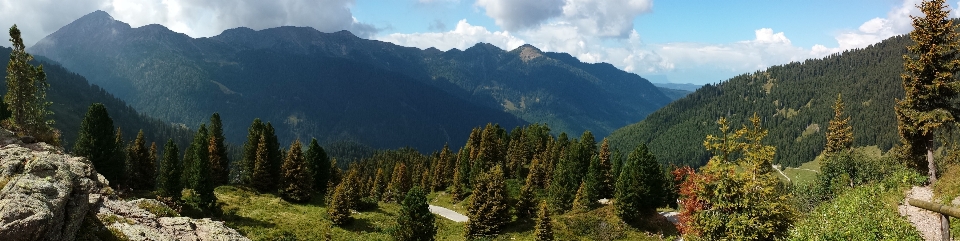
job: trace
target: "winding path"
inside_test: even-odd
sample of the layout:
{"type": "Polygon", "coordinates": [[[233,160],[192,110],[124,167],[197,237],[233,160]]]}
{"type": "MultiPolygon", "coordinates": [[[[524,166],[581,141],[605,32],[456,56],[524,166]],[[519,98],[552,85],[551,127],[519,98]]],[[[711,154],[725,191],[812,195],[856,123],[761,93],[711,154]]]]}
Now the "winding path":
{"type": "Polygon", "coordinates": [[[439,215],[443,217],[451,220],[455,222],[466,222],[470,219],[468,217],[458,213],[455,211],[442,207],[433,205],[429,205],[429,210],[433,213],[439,215]]]}

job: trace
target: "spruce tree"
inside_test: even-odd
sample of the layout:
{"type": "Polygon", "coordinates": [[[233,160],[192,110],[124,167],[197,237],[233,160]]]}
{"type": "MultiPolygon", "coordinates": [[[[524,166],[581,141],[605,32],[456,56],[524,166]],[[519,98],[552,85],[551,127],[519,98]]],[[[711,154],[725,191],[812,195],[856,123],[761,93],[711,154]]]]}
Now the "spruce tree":
{"type": "Polygon", "coordinates": [[[266,146],[268,153],[268,161],[270,170],[273,177],[279,177],[282,164],[283,160],[283,153],[280,148],[280,146],[277,135],[275,134],[275,130],[271,123],[267,122],[265,126],[264,133],[266,142],[266,146]]]}
{"type": "Polygon", "coordinates": [[[826,143],[824,151],[826,153],[836,153],[841,151],[850,149],[853,142],[853,137],[852,128],[849,122],[851,117],[847,116],[844,118],[843,108],[844,110],[844,105],[840,94],[838,94],[834,107],[835,113],[834,119],[829,122],[828,130],[826,134],[826,143]]]}
{"type": "Polygon", "coordinates": [[[591,201],[589,192],[589,188],[587,188],[585,182],[581,182],[575,196],[574,201],[572,205],[572,210],[575,212],[585,212],[591,210],[593,205],[593,201],[591,201]]]}
{"type": "Polygon", "coordinates": [[[458,201],[462,200],[470,195],[468,188],[470,167],[468,156],[469,151],[467,151],[461,148],[458,155],[455,172],[453,178],[452,188],[451,193],[454,199],[458,201]]]}
{"type": "Polygon", "coordinates": [[[426,196],[427,194],[425,190],[419,187],[412,187],[406,194],[401,206],[397,219],[397,225],[394,229],[394,236],[397,240],[428,241],[435,240],[435,236],[437,232],[437,228],[435,225],[435,216],[429,210],[426,196]]]}
{"type": "Polygon", "coordinates": [[[267,193],[275,190],[274,177],[270,169],[269,158],[269,151],[267,150],[266,135],[261,135],[255,155],[254,167],[252,173],[253,187],[262,193],[267,193]]]}
{"type": "Polygon", "coordinates": [[[551,182],[548,189],[548,202],[551,206],[552,211],[556,213],[561,213],[570,209],[575,196],[575,190],[577,190],[580,180],[575,179],[576,177],[574,169],[576,165],[573,161],[565,157],[558,161],[553,173],[551,182]]]}
{"type": "Polygon", "coordinates": [[[370,195],[369,196],[376,200],[382,200],[383,193],[385,186],[385,179],[384,174],[382,168],[378,168],[375,175],[374,180],[372,183],[372,187],[370,191],[370,195]]]}
{"type": "Polygon", "coordinates": [[[387,200],[385,201],[393,201],[400,202],[407,191],[412,187],[412,183],[408,174],[407,173],[407,167],[403,162],[396,164],[396,165],[392,174],[392,178],[390,183],[387,188],[388,189],[387,200]]]}
{"type": "Polygon", "coordinates": [[[507,198],[508,198],[504,181],[504,174],[499,164],[490,171],[481,173],[478,177],[474,188],[473,195],[469,202],[468,213],[469,220],[466,226],[466,238],[472,238],[492,237],[499,234],[505,225],[509,222],[511,217],[507,198]]]}
{"type": "Polygon", "coordinates": [[[193,153],[192,160],[189,167],[187,188],[192,189],[197,196],[199,203],[199,207],[205,209],[214,207],[216,203],[216,197],[214,194],[214,187],[211,182],[209,161],[208,144],[209,137],[205,124],[201,124],[196,133],[187,153],[193,153]]]}
{"type": "Polygon", "coordinates": [[[350,212],[349,193],[349,183],[342,182],[335,187],[327,208],[327,213],[332,222],[337,225],[342,225],[350,223],[352,219],[350,212]]]}
{"type": "Polygon", "coordinates": [[[42,66],[33,66],[29,62],[33,60],[33,56],[26,52],[24,43],[21,37],[21,32],[14,24],[9,30],[10,40],[12,44],[12,49],[6,71],[7,92],[4,96],[3,101],[10,113],[10,117],[6,122],[8,128],[23,136],[33,136],[37,140],[53,145],[59,145],[59,132],[52,127],[54,121],[46,119],[53,114],[49,109],[52,103],[46,100],[46,89],[50,86],[46,81],[46,76],[42,66]]]}
{"type": "Polygon", "coordinates": [[[309,201],[313,190],[312,186],[315,181],[311,175],[312,173],[309,169],[305,159],[299,139],[296,139],[291,145],[282,167],[282,172],[280,190],[280,196],[285,199],[292,202],[304,202],[309,201]]]}
{"type": "Polygon", "coordinates": [[[93,103],[89,108],[81,124],[79,133],[73,149],[74,155],[85,157],[89,159],[98,173],[102,175],[111,182],[112,187],[117,188],[122,181],[125,163],[117,154],[116,129],[114,129],[113,122],[108,113],[104,105],[97,103],[93,103]]]}
{"type": "Polygon", "coordinates": [[[228,157],[223,132],[222,122],[219,113],[215,113],[210,117],[209,140],[208,147],[211,179],[214,186],[227,185],[229,180],[229,165],[230,161],[228,157]]]}
{"type": "Polygon", "coordinates": [[[149,190],[153,188],[153,182],[155,179],[154,172],[155,164],[153,160],[150,159],[150,151],[146,148],[145,143],[143,130],[141,129],[133,143],[127,150],[127,162],[132,165],[128,165],[128,172],[130,175],[131,187],[135,189],[142,189],[149,190]]]}
{"type": "Polygon", "coordinates": [[[602,176],[599,165],[600,160],[598,156],[594,155],[590,160],[588,170],[587,168],[587,173],[582,180],[583,184],[587,190],[585,190],[586,199],[595,201],[599,199],[598,196],[602,189],[602,176]]]}
{"type": "Polygon", "coordinates": [[[596,194],[598,198],[606,198],[608,199],[613,198],[614,192],[614,187],[616,180],[613,173],[611,154],[608,139],[604,137],[598,155],[599,161],[598,165],[599,179],[599,188],[596,194]]]}
{"type": "Polygon", "coordinates": [[[898,122],[898,129],[901,139],[904,157],[910,166],[920,171],[929,173],[931,183],[936,181],[936,167],[933,157],[935,133],[955,122],[958,113],[953,101],[960,91],[960,85],[953,74],[960,71],[960,60],[958,60],[958,34],[954,28],[949,9],[944,0],[930,0],[922,2],[920,6],[923,16],[912,16],[914,30],[909,34],[915,45],[907,47],[909,54],[904,56],[904,72],[901,76],[905,95],[903,99],[898,99],[895,109],[898,122]],[[926,161],[921,157],[926,153],[926,161]]]}
{"type": "Polygon", "coordinates": [[[157,186],[158,195],[165,197],[170,197],[174,200],[179,200],[183,187],[180,181],[183,166],[180,162],[179,155],[179,151],[177,145],[173,142],[173,138],[168,140],[164,147],[163,159],[160,165],[160,171],[157,180],[157,186]]]}
{"type": "Polygon", "coordinates": [[[251,186],[255,183],[255,180],[253,174],[255,167],[258,151],[265,126],[259,119],[254,119],[248,130],[247,140],[244,142],[243,149],[243,156],[240,162],[239,175],[240,183],[244,185],[251,186]]]}
{"type": "Polygon", "coordinates": [[[662,169],[645,144],[640,144],[630,155],[625,163],[621,174],[616,186],[616,192],[614,206],[616,214],[622,219],[628,222],[632,222],[637,220],[642,217],[654,214],[656,210],[661,204],[664,193],[663,189],[664,183],[662,169]]]}
{"type": "Polygon", "coordinates": [[[550,213],[546,201],[542,201],[539,206],[538,216],[535,228],[535,240],[540,241],[550,241],[554,240],[553,230],[551,220],[550,213]]]}
{"type": "Polygon", "coordinates": [[[330,161],[324,149],[320,146],[315,138],[312,139],[305,154],[306,160],[312,172],[313,184],[314,189],[323,197],[327,191],[326,184],[330,175],[330,161]]]}

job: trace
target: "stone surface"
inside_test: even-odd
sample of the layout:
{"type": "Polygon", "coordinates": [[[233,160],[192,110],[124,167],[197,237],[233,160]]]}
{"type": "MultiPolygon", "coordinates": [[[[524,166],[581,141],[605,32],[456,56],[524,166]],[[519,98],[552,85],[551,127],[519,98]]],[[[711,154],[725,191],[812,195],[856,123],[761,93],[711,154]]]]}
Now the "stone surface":
{"type": "Polygon", "coordinates": [[[183,217],[160,217],[138,206],[142,204],[167,207],[159,201],[145,199],[130,201],[119,200],[109,186],[109,182],[94,170],[92,163],[88,159],[64,154],[62,149],[43,143],[26,143],[8,130],[0,129],[0,197],[0,240],[8,241],[31,240],[62,240],[95,239],[104,233],[111,235],[122,233],[128,240],[249,240],[221,222],[207,219],[194,219],[183,217]],[[89,230],[91,227],[101,227],[100,230],[89,230]],[[99,232],[93,235],[79,233],[99,232]]]}

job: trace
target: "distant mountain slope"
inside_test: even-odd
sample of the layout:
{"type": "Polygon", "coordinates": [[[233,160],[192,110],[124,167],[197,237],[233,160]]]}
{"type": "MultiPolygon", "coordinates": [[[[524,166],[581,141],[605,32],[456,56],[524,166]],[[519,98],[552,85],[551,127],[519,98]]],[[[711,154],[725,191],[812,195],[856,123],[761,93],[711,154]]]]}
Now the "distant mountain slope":
{"type": "Polygon", "coordinates": [[[912,43],[906,36],[897,36],[860,50],[853,50],[819,59],[771,67],[766,70],[738,76],[715,86],[707,85],[686,97],[676,101],[655,112],[642,121],[615,131],[611,136],[613,145],[621,150],[629,150],[641,143],[646,143],[661,162],[699,166],[704,164],[709,156],[702,144],[706,135],[719,133],[716,121],[721,116],[728,116],[733,128],[740,128],[755,111],[763,118],[763,126],[770,131],[764,142],[774,145],[777,149],[775,161],[792,167],[811,160],[820,153],[825,142],[825,132],[833,115],[832,107],[838,93],[842,93],[846,106],[845,111],[851,118],[856,146],[877,145],[886,151],[899,141],[893,107],[896,99],[903,96],[900,75],[902,71],[902,56],[907,53],[905,47],[912,43]]]}
{"type": "Polygon", "coordinates": [[[701,87],[705,86],[703,85],[692,84],[688,83],[686,84],[672,83],[668,83],[652,82],[652,84],[658,87],[672,89],[679,90],[683,90],[692,92],[695,91],[701,87]]]}
{"type": "MultiPolygon", "coordinates": [[[[33,64],[42,64],[50,86],[47,92],[47,100],[52,102],[51,110],[55,113],[51,116],[55,122],[54,127],[61,131],[64,148],[70,149],[76,140],[82,120],[86,113],[89,106],[93,103],[102,103],[106,106],[115,126],[122,129],[125,139],[132,140],[136,135],[138,130],[143,129],[147,140],[163,144],[167,138],[174,138],[181,146],[186,144],[192,134],[188,128],[174,126],[141,114],[121,100],[108,93],[98,86],[89,84],[85,78],[61,67],[59,64],[39,57],[33,64]]],[[[0,46],[0,56],[9,56],[12,49],[0,46]]],[[[0,65],[5,66],[9,63],[9,58],[0,58],[0,65]]],[[[7,86],[4,84],[0,86],[0,93],[6,93],[7,86]]],[[[6,76],[6,69],[2,68],[0,72],[0,76],[6,76]]]]}
{"type": "Polygon", "coordinates": [[[673,89],[662,87],[658,87],[661,92],[662,92],[672,100],[677,100],[682,98],[693,92],[694,91],[681,90],[677,89],[673,89]]]}
{"type": "Polygon", "coordinates": [[[251,119],[258,117],[273,122],[282,138],[317,137],[328,141],[343,139],[355,140],[380,148],[412,146],[422,150],[435,149],[447,142],[455,146],[476,126],[495,121],[508,128],[527,122],[546,122],[553,130],[574,133],[590,130],[602,137],[612,130],[637,121],[671,100],[640,76],[621,71],[608,64],[585,64],[566,54],[544,53],[529,45],[508,52],[487,44],[479,44],[463,51],[421,50],[378,41],[361,39],[347,32],[321,33],[311,28],[283,27],[255,31],[247,28],[230,29],[217,36],[196,39],[153,24],[134,29],[99,10],[69,24],[29,48],[31,52],[57,60],[130,103],[137,109],[169,121],[193,126],[214,111],[222,113],[229,140],[240,142],[251,119]]]}

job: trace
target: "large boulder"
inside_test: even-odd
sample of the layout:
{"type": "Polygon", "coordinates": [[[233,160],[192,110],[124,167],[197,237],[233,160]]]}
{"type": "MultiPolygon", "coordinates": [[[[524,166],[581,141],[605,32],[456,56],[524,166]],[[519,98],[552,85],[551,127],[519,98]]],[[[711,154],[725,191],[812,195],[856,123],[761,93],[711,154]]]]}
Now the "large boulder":
{"type": "Polygon", "coordinates": [[[217,220],[176,217],[175,213],[161,217],[150,211],[163,210],[172,210],[161,202],[145,199],[130,201],[124,201],[117,198],[106,179],[95,171],[91,162],[85,158],[65,154],[62,149],[43,143],[25,143],[8,130],[0,129],[0,240],[8,241],[31,240],[94,240],[103,239],[104,235],[127,240],[249,240],[217,220]]]}

